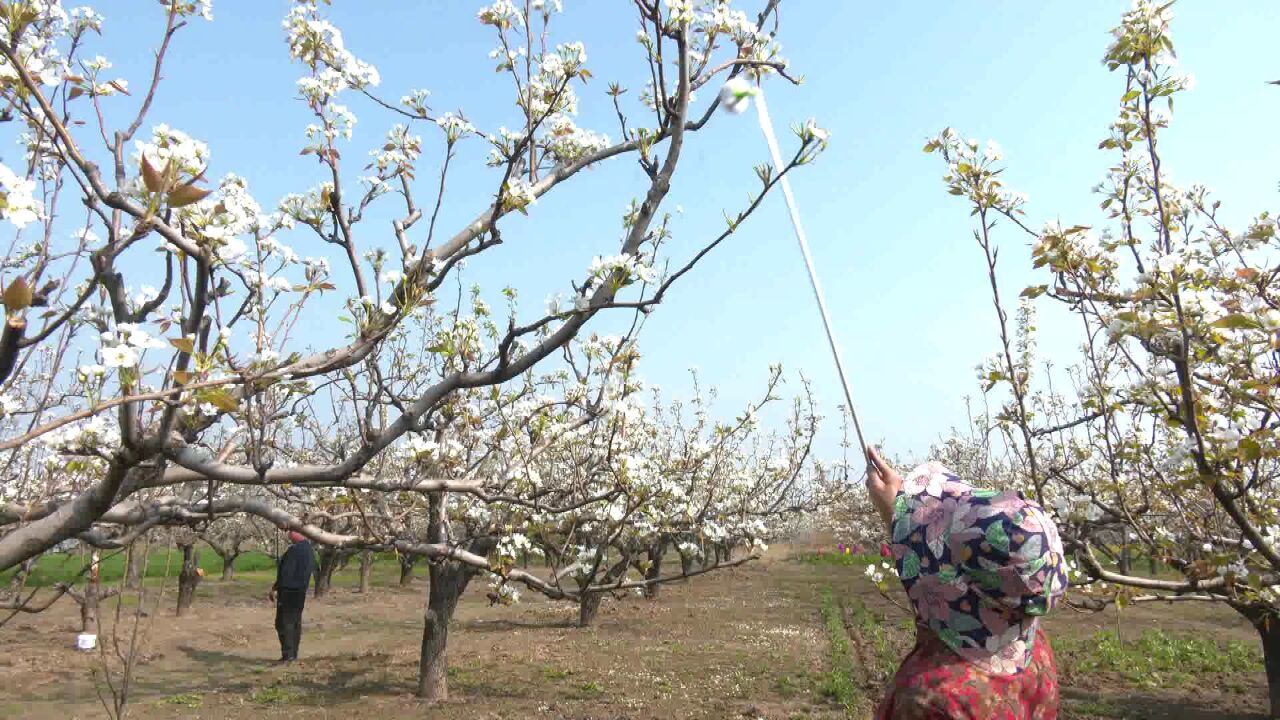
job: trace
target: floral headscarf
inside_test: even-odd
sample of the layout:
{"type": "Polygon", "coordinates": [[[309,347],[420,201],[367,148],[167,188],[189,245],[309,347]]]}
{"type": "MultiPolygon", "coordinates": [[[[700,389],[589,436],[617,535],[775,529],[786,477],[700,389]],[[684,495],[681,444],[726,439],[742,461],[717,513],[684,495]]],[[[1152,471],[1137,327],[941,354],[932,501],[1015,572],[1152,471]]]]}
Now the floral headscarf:
{"type": "Polygon", "coordinates": [[[1040,507],[1017,492],[978,489],[966,484],[939,463],[927,463],[911,471],[896,499],[892,527],[892,549],[899,575],[919,620],[964,659],[996,675],[1014,674],[1030,664],[1039,617],[1047,613],[1064,593],[1067,583],[1062,546],[1056,527],[1040,507]]]}

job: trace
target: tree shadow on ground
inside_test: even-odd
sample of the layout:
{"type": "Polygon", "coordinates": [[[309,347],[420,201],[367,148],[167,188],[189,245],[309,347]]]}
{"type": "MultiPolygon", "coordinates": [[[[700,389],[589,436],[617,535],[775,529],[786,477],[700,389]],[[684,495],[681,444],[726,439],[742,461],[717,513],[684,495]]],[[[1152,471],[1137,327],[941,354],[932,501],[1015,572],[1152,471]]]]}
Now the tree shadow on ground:
{"type": "Polygon", "coordinates": [[[577,621],[571,618],[524,621],[505,618],[497,619],[480,619],[476,618],[458,621],[454,620],[453,627],[475,633],[487,633],[504,632],[516,630],[567,629],[579,627],[577,621]]]}
{"type": "Polygon", "coordinates": [[[249,693],[267,686],[285,688],[297,692],[294,701],[303,704],[325,704],[373,695],[396,696],[412,692],[408,677],[398,677],[392,657],[384,653],[347,654],[304,657],[299,662],[284,666],[269,658],[184,646],[178,648],[189,658],[203,667],[204,675],[194,677],[191,687],[182,687],[168,679],[143,686],[142,690],[168,694],[216,689],[221,692],[249,693]]]}
{"type": "Polygon", "coordinates": [[[373,667],[365,669],[316,668],[313,672],[303,668],[299,669],[300,674],[290,673],[277,684],[299,690],[303,693],[304,703],[326,705],[372,696],[405,696],[411,694],[414,688],[408,676],[398,677],[384,667],[373,667]]]}
{"type": "Polygon", "coordinates": [[[1178,700],[1151,694],[1136,693],[1123,695],[1064,688],[1062,692],[1061,718],[1105,718],[1119,720],[1265,720],[1267,714],[1248,711],[1224,712],[1222,699],[1206,699],[1203,703],[1193,700],[1178,700]]]}

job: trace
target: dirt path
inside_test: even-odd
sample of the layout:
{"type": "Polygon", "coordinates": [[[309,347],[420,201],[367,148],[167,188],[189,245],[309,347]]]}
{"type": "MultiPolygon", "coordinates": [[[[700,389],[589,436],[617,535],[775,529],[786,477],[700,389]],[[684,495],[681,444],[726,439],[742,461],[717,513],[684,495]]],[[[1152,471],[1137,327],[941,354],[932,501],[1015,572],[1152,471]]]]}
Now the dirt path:
{"type": "MultiPolygon", "coordinates": [[[[191,618],[173,619],[170,596],[151,628],[131,707],[131,718],[305,717],[342,719],[408,717],[449,719],[555,717],[582,720],[669,718],[843,718],[846,714],[820,692],[829,669],[830,647],[820,612],[820,588],[829,587],[845,608],[862,607],[882,624],[893,653],[908,643],[900,613],[868,588],[854,568],[811,566],[785,560],[780,557],[665,587],[656,602],[633,597],[605,603],[596,628],[573,628],[577,608],[533,598],[509,608],[486,606],[483,585],[474,586],[462,603],[450,635],[451,701],[430,708],[413,700],[423,597],[423,580],[408,589],[394,588],[390,568],[380,568],[373,594],[354,594],[346,577],[327,599],[308,599],[300,664],[281,669],[270,662],[279,655],[262,577],[249,575],[228,583],[204,582],[191,618]]],[[[5,651],[0,658],[0,718],[103,718],[91,674],[99,658],[70,650],[75,634],[74,607],[64,604],[46,615],[18,618],[0,632],[5,651]]],[[[1260,671],[1204,680],[1209,687],[1137,693],[1112,678],[1064,676],[1067,718],[1244,718],[1261,711],[1265,685],[1260,671]]],[[[1157,625],[1185,632],[1253,640],[1252,631],[1225,609],[1179,607],[1167,616],[1159,609],[1138,609],[1125,615],[1123,632],[1157,625]]],[[[867,672],[860,680],[868,698],[877,698],[888,671],[864,637],[853,631],[850,636],[867,672]]],[[[1061,613],[1048,626],[1055,637],[1087,636],[1114,623],[1114,618],[1061,613]]]]}

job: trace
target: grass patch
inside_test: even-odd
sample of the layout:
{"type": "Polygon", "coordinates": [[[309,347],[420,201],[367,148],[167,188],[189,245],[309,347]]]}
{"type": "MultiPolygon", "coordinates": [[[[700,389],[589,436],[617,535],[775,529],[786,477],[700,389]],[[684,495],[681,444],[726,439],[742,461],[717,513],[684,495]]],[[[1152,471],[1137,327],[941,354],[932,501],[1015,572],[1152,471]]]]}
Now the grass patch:
{"type": "Polygon", "coordinates": [[[834,602],[830,588],[823,588],[821,599],[821,610],[831,649],[831,669],[820,685],[821,693],[843,706],[847,714],[851,715],[861,703],[861,695],[854,681],[854,667],[847,634],[840,609],[834,602]]]}
{"type": "MultiPolygon", "coordinates": [[[[884,616],[867,608],[861,600],[855,599],[850,607],[850,617],[853,630],[870,644],[874,653],[876,670],[885,675],[892,675],[898,662],[898,653],[893,643],[887,628],[884,616]]],[[[914,630],[914,621],[907,617],[906,626],[914,630]]]]}
{"type": "Polygon", "coordinates": [[[187,693],[189,694],[180,694],[167,697],[159,701],[160,704],[178,706],[190,708],[198,708],[202,706],[203,699],[201,695],[187,693]]]}
{"type": "MultiPolygon", "coordinates": [[[[27,587],[48,587],[57,583],[70,582],[83,579],[82,571],[88,566],[91,557],[86,553],[46,553],[40,557],[27,581],[27,587]]],[[[151,548],[144,577],[151,578],[165,577],[167,571],[170,577],[176,578],[181,568],[182,556],[179,550],[160,548],[151,548]]],[[[126,552],[104,552],[100,567],[101,580],[105,583],[117,582],[124,576],[126,565],[126,552]]],[[[250,572],[274,570],[276,562],[263,552],[248,552],[235,559],[234,568],[236,572],[250,572]]],[[[220,577],[224,564],[221,558],[208,547],[201,547],[199,557],[200,567],[204,569],[207,579],[220,577]]],[[[11,569],[0,574],[0,584],[7,584],[17,569],[11,569]]]]}
{"type": "Polygon", "coordinates": [[[1200,674],[1254,672],[1263,669],[1261,651],[1255,646],[1235,640],[1220,644],[1214,640],[1175,635],[1156,629],[1148,629],[1138,638],[1122,642],[1114,631],[1101,631],[1089,638],[1062,638],[1054,643],[1065,669],[1078,673],[1115,672],[1135,686],[1146,688],[1173,688],[1193,684],[1200,674]]]}
{"type": "Polygon", "coordinates": [[[544,679],[551,681],[563,680],[569,677],[573,674],[571,670],[561,669],[554,666],[545,666],[542,670],[542,675],[544,679]]]}
{"type": "Polygon", "coordinates": [[[1091,700],[1077,703],[1070,703],[1069,706],[1073,714],[1078,714],[1093,717],[1122,719],[1128,716],[1124,709],[1110,702],[1097,700],[1091,700]]]}
{"type": "Polygon", "coordinates": [[[830,553],[806,553],[797,555],[795,559],[801,563],[811,565],[838,566],[852,566],[857,567],[864,566],[879,561],[879,556],[870,554],[842,554],[834,552],[830,553]]]}
{"type": "Polygon", "coordinates": [[[595,681],[586,681],[573,687],[569,697],[581,700],[588,700],[598,698],[604,695],[604,689],[601,684],[595,681]]]}
{"type": "Polygon", "coordinates": [[[294,690],[277,686],[268,686],[255,691],[251,697],[252,702],[265,705],[270,704],[289,704],[295,702],[302,696],[294,690]]]}
{"type": "Polygon", "coordinates": [[[773,688],[776,694],[785,699],[790,699],[804,693],[807,688],[807,683],[800,679],[794,678],[789,675],[785,675],[775,679],[773,684],[773,688]]]}

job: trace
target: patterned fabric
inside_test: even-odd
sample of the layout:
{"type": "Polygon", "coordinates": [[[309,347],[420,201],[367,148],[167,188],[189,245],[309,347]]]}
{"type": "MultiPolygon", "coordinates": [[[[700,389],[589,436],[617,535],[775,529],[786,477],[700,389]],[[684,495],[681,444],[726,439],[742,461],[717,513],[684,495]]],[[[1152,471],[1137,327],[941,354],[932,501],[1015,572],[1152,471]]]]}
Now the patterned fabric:
{"type": "Polygon", "coordinates": [[[920,622],[960,657],[993,675],[1010,676],[1031,665],[1039,618],[1050,610],[1065,591],[1067,580],[1062,546],[1055,525],[1036,504],[1014,491],[981,490],[964,483],[939,463],[928,463],[915,469],[906,479],[895,501],[891,548],[900,578],[920,622]]]}
{"type": "Polygon", "coordinates": [[[916,647],[904,661],[893,681],[891,691],[876,713],[876,720],[1056,720],[1058,711],[1059,693],[1054,658],[1049,643],[1037,629],[1032,659],[1021,672],[1008,676],[994,675],[973,664],[962,660],[927,627],[919,627],[916,647]]]}

